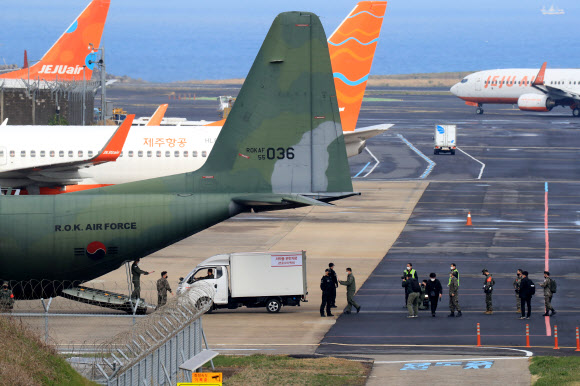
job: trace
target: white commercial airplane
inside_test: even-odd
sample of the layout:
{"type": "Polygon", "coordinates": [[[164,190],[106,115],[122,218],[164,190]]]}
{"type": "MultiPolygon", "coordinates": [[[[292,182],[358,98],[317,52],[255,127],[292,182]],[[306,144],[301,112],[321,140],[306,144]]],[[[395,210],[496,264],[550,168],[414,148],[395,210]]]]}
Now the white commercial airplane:
{"type": "MultiPolygon", "coordinates": [[[[73,127],[69,126],[0,126],[0,187],[13,191],[24,188],[26,194],[57,194],[153,178],[196,170],[203,165],[222,127],[218,122],[205,126],[134,126],[127,130],[134,118],[128,118],[120,127],[104,126],[73,127]]],[[[335,79],[335,83],[348,156],[361,153],[367,139],[384,132],[393,125],[385,124],[355,130],[357,120],[386,6],[385,1],[365,1],[358,4],[329,39],[329,47],[335,79]]]]}
{"type": "Polygon", "coordinates": [[[550,111],[556,106],[570,107],[574,117],[580,116],[580,69],[546,69],[547,62],[543,64],[540,70],[530,69],[512,69],[490,70],[473,73],[464,78],[461,82],[454,85],[450,90],[455,95],[465,101],[467,105],[476,106],[476,114],[483,114],[483,104],[517,104],[520,110],[545,112],[550,111]]]}

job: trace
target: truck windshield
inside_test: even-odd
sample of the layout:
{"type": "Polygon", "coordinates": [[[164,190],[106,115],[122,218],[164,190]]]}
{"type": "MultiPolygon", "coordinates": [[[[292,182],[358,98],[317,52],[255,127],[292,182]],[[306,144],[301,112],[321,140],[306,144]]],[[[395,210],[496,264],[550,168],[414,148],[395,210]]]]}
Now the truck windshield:
{"type": "Polygon", "coordinates": [[[222,271],[221,267],[216,267],[218,268],[212,268],[202,269],[198,271],[192,276],[188,279],[188,283],[191,284],[196,281],[203,280],[213,279],[217,279],[221,277],[222,275],[222,271]]]}

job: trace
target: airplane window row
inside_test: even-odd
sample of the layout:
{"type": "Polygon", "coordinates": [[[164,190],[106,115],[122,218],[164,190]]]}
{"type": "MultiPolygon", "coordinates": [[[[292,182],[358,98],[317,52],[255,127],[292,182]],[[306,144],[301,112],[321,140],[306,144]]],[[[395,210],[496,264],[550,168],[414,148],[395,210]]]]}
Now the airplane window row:
{"type": "MultiPolygon", "coordinates": [[[[186,150],[187,151],[165,151],[165,157],[189,157],[190,152],[186,150]]],[[[53,158],[57,156],[57,152],[53,150],[48,152],[43,150],[38,152],[39,157],[49,157],[53,158]]],[[[145,153],[144,151],[140,151],[136,152],[132,151],[127,151],[127,157],[134,157],[135,153],[137,157],[144,157],[145,153]]],[[[65,157],[65,152],[70,159],[74,156],[74,151],[66,151],[60,150],[58,153],[58,157],[65,157]]],[[[28,153],[31,158],[35,158],[37,155],[37,151],[31,149],[28,153]]],[[[91,158],[98,153],[92,151],[87,151],[87,157],[91,158]]],[[[16,151],[10,149],[9,156],[12,157],[16,157],[16,151]]],[[[20,153],[20,157],[23,158],[27,156],[27,151],[23,150],[20,153]]],[[[78,151],[76,155],[80,158],[84,157],[84,151],[78,151]]],[[[153,151],[146,151],[146,157],[153,157],[153,151]]],[[[162,157],[162,151],[155,151],[155,157],[162,157]]],[[[191,151],[191,157],[198,157],[198,151],[191,151]]],[[[201,151],[201,157],[207,157],[207,151],[201,151]]],[[[0,150],[0,158],[5,157],[4,150],[0,150]]],[[[121,152],[120,157],[123,157],[123,152],[121,152]]]]}
{"type": "MultiPolygon", "coordinates": [[[[189,151],[165,151],[165,157],[171,157],[173,152],[173,157],[177,158],[181,156],[185,157],[185,158],[189,157],[189,151]]],[[[127,157],[133,157],[135,156],[135,152],[131,150],[127,152],[127,157]]],[[[145,153],[144,151],[138,151],[136,154],[137,157],[144,157],[145,153]]],[[[155,157],[162,157],[163,151],[155,151],[155,157]]],[[[191,151],[191,157],[198,157],[198,151],[191,151]]],[[[147,151],[146,154],[147,157],[153,157],[153,151],[147,151]]],[[[207,157],[207,151],[201,151],[201,157],[207,157]]],[[[124,152],[121,152],[120,157],[124,157],[124,152]]]]}

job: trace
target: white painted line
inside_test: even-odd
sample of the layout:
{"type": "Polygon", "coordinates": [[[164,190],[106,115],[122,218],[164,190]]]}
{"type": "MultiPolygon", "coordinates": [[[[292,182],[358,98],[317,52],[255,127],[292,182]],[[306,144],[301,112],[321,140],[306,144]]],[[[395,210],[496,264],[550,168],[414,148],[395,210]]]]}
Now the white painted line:
{"type": "Polygon", "coordinates": [[[470,158],[482,165],[480,172],[477,178],[477,179],[481,179],[482,175],[486,165],[482,162],[478,160],[458,147],[456,148],[470,158]]]}
{"type": "Polygon", "coordinates": [[[363,176],[363,178],[366,177],[371,174],[380,163],[380,162],[375,156],[369,149],[368,146],[365,146],[365,150],[371,155],[376,162],[376,163],[368,173],[363,176]]]}
{"type": "Polygon", "coordinates": [[[423,179],[427,177],[431,172],[436,164],[435,162],[430,159],[424,154],[419,150],[410,142],[404,137],[400,134],[397,134],[398,137],[410,147],[413,151],[421,157],[429,164],[425,171],[423,173],[419,178],[423,179]]]}
{"type": "Polygon", "coordinates": [[[463,361],[461,362],[470,361],[482,361],[497,360],[501,360],[530,359],[527,357],[499,357],[477,358],[464,358],[460,358],[446,359],[432,359],[418,360],[396,361],[375,361],[374,364],[389,364],[412,363],[416,363],[439,362],[444,362],[463,361]]]}

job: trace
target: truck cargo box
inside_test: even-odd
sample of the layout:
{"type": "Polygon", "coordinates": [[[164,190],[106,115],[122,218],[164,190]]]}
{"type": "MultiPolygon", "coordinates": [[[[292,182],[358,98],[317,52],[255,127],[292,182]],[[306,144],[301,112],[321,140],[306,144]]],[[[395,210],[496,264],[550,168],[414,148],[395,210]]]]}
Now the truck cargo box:
{"type": "Polygon", "coordinates": [[[230,258],[230,280],[231,298],[275,296],[302,295],[307,294],[306,271],[306,255],[304,251],[296,252],[272,252],[260,253],[256,252],[244,253],[231,253],[230,258]]]}

